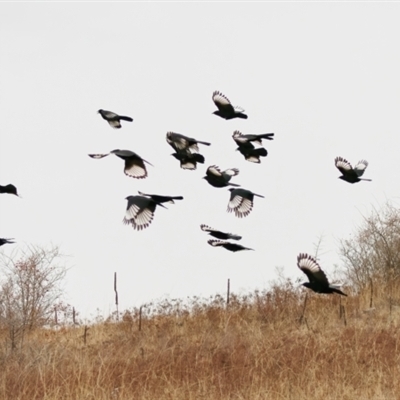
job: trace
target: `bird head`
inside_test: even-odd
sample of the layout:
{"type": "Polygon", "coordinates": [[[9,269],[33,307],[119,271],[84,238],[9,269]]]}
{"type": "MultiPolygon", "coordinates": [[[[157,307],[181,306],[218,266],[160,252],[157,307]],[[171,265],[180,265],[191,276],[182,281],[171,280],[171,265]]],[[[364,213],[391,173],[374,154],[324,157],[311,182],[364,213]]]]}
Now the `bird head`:
{"type": "Polygon", "coordinates": [[[102,111],[104,110],[100,109],[96,112],[98,113],[102,113],[102,111]]]}

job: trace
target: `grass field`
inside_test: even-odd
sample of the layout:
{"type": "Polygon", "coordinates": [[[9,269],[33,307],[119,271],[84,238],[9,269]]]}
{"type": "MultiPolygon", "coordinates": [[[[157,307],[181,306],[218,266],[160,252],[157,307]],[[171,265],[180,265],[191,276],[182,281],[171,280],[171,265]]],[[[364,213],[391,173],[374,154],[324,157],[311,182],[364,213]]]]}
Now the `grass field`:
{"type": "MultiPolygon", "coordinates": [[[[377,399],[388,400],[400,398],[400,310],[395,300],[388,297],[386,286],[375,285],[371,307],[370,288],[359,294],[351,294],[346,298],[335,295],[320,295],[294,288],[290,283],[275,286],[268,292],[260,293],[256,292],[240,297],[232,295],[228,307],[224,298],[218,295],[209,299],[192,299],[188,302],[170,301],[144,308],[139,331],[138,310],[123,313],[119,321],[101,321],[89,326],[62,327],[58,329],[37,329],[27,334],[21,347],[11,352],[7,332],[1,332],[0,364],[0,398],[5,400],[130,399],[160,400],[165,399],[289,399],[298,400],[321,399],[330,400],[377,399]],[[302,317],[306,292],[307,296],[305,313],[302,317]]],[[[391,287],[391,293],[399,292],[391,287]]]]}

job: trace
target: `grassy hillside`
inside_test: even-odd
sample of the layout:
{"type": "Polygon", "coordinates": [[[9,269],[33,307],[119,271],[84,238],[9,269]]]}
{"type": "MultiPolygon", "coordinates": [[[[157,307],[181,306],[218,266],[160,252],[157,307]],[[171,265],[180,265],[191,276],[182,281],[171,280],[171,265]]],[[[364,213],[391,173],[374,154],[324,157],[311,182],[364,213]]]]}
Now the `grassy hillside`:
{"type": "Polygon", "coordinates": [[[364,292],[347,297],[320,295],[297,289],[289,283],[273,287],[268,293],[254,293],[240,297],[232,296],[228,308],[220,295],[210,299],[192,299],[189,304],[181,302],[167,302],[143,309],[143,315],[139,332],[138,310],[126,312],[119,322],[105,321],[89,326],[85,334],[85,326],[63,327],[57,330],[42,329],[33,331],[27,335],[21,348],[11,352],[6,332],[2,332],[0,354],[0,398],[5,400],[130,399],[292,399],[296,400],[323,399],[380,399],[388,400],[400,398],[400,315],[395,300],[388,298],[386,287],[375,285],[372,310],[369,287],[364,292]],[[301,319],[306,292],[307,296],[305,315],[301,319]]]}

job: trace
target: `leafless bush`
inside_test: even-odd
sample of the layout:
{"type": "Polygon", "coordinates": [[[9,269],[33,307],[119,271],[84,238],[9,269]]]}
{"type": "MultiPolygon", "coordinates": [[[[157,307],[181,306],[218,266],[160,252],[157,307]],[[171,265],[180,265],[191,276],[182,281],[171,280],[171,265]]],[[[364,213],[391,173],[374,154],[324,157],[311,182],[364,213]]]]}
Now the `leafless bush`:
{"type": "Polygon", "coordinates": [[[61,255],[58,247],[54,246],[48,249],[35,246],[29,246],[24,250],[19,250],[17,255],[7,256],[1,254],[0,261],[1,280],[0,285],[0,328],[8,330],[12,348],[16,347],[18,342],[22,343],[25,332],[34,328],[43,326],[54,320],[55,310],[60,309],[62,290],[61,284],[66,274],[66,267],[60,264],[61,255]]]}
{"type": "Polygon", "coordinates": [[[350,284],[357,289],[363,288],[371,284],[372,280],[376,281],[378,280],[386,284],[392,284],[399,281],[400,273],[400,210],[388,202],[381,210],[374,209],[370,216],[364,218],[362,225],[358,228],[354,235],[349,239],[341,241],[340,252],[344,265],[345,273],[350,284]]]}

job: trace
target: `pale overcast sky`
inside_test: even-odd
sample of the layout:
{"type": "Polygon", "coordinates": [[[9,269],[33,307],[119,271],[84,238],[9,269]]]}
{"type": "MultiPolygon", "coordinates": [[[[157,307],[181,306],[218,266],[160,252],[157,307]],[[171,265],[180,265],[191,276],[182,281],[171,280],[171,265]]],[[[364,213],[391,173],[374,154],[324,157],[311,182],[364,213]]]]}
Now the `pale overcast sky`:
{"type": "Polygon", "coordinates": [[[276,267],[282,267],[287,276],[304,278],[295,263],[298,252],[312,252],[320,234],[325,235],[319,261],[329,276],[338,260],[338,239],[347,237],[374,206],[398,199],[400,172],[400,51],[400,3],[303,3],[123,3],[4,3],[0,5],[0,108],[2,113],[0,135],[0,184],[15,183],[22,198],[1,194],[0,237],[14,237],[19,244],[2,246],[0,251],[9,254],[24,243],[46,246],[53,242],[69,255],[65,297],[84,317],[99,309],[106,314],[114,309],[113,274],[118,273],[120,310],[165,297],[208,296],[225,290],[227,277],[231,279],[232,292],[242,292],[265,288],[276,276],[276,267]],[[208,165],[241,170],[234,182],[266,197],[255,199],[254,209],[247,218],[240,219],[226,212],[229,190],[213,188],[201,179],[208,165]],[[150,228],[139,232],[122,223],[126,207],[125,197],[138,192],[185,196],[184,201],[157,210],[150,228]],[[200,146],[206,162],[193,172],[180,169],[164,136],[170,130],[213,143],[210,147],[200,146]],[[275,132],[275,141],[264,142],[269,154],[259,165],[247,162],[237,151],[231,136],[234,130],[250,133],[275,132]],[[98,161],[88,157],[88,153],[101,153],[120,148],[132,150],[153,164],[144,181],[124,176],[123,161],[113,155],[98,161]],[[207,245],[208,236],[199,229],[202,223],[244,236],[240,243],[257,251],[233,253],[207,245]],[[333,164],[336,156],[347,158],[353,165],[362,158],[370,162],[364,176],[373,180],[352,185],[337,179],[340,174],[333,164]],[[245,109],[249,119],[225,121],[211,113],[216,109],[211,98],[214,90],[221,90],[233,103],[245,109]],[[115,131],[96,112],[101,108],[135,118],[115,131]]]}

